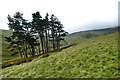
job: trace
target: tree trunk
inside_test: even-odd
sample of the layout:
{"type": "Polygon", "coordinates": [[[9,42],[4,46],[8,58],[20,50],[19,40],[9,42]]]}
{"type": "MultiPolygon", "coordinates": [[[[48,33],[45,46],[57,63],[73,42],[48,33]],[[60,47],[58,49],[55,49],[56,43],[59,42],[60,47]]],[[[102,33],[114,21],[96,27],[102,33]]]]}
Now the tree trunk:
{"type": "Polygon", "coordinates": [[[23,42],[23,49],[24,57],[28,57],[26,51],[25,44],[23,42]]]}
{"type": "Polygon", "coordinates": [[[41,41],[42,53],[44,53],[43,41],[42,35],[39,33],[40,41],[41,41]]]}
{"type": "Polygon", "coordinates": [[[30,44],[28,44],[28,47],[30,52],[30,56],[32,56],[32,50],[31,52],[30,44]]]}
{"type": "Polygon", "coordinates": [[[32,55],[34,58],[35,55],[35,51],[33,46],[32,48],[32,55]]]}
{"type": "Polygon", "coordinates": [[[49,36],[49,28],[48,31],[48,39],[47,37],[48,45],[48,53],[50,50],[49,46],[50,48],[49,36]]]}
{"type": "Polygon", "coordinates": [[[38,44],[39,54],[41,54],[40,44],[39,46],[38,44]]]}
{"type": "Polygon", "coordinates": [[[45,39],[44,32],[43,34],[43,43],[45,54],[47,52],[46,49],[46,42],[45,43],[46,40],[45,39]]]}
{"type": "Polygon", "coordinates": [[[22,60],[22,58],[23,58],[20,47],[19,48],[19,44],[18,46],[19,52],[22,60]]]}
{"type": "Polygon", "coordinates": [[[56,45],[56,49],[58,49],[58,36],[56,31],[56,41],[55,39],[56,45]]]}
{"type": "Polygon", "coordinates": [[[52,33],[53,45],[53,50],[55,50],[55,46],[54,35],[54,31],[53,29],[52,33]]]}
{"type": "Polygon", "coordinates": [[[23,48],[23,52],[24,58],[26,58],[25,53],[24,46],[23,48]]]}
{"type": "Polygon", "coordinates": [[[46,37],[46,50],[48,53],[48,38],[47,31],[45,31],[46,37]]]}
{"type": "Polygon", "coordinates": [[[27,46],[26,44],[25,51],[25,56],[28,57],[27,52],[27,46]]]}

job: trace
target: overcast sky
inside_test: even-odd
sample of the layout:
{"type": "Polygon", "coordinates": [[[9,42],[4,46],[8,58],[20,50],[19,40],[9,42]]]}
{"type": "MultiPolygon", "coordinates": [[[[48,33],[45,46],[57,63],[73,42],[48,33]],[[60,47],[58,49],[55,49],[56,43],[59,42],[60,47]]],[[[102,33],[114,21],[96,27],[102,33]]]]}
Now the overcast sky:
{"type": "Polygon", "coordinates": [[[64,29],[70,33],[86,30],[97,29],[102,28],[113,27],[118,25],[118,1],[120,1],[120,0],[1,0],[0,5],[0,29],[9,29],[7,23],[8,23],[7,16],[9,13],[12,17],[15,12],[19,11],[24,14],[23,17],[28,20],[31,21],[32,19],[32,13],[34,13],[37,11],[39,11],[43,17],[44,17],[47,12],[50,14],[53,14],[58,17],[59,20],[61,21],[65,28],[64,29]]]}

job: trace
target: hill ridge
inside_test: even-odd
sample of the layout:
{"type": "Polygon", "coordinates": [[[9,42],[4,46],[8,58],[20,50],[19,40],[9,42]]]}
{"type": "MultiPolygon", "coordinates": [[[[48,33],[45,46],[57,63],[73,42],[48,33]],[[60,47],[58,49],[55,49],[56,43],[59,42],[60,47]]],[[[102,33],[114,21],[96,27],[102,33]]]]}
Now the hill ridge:
{"type": "Polygon", "coordinates": [[[96,37],[103,35],[106,35],[111,34],[117,32],[118,32],[118,27],[116,27],[112,28],[100,29],[94,30],[82,31],[70,34],[66,36],[66,41],[67,39],[70,43],[71,41],[71,43],[76,41],[77,43],[77,41],[89,38],[96,37]]]}

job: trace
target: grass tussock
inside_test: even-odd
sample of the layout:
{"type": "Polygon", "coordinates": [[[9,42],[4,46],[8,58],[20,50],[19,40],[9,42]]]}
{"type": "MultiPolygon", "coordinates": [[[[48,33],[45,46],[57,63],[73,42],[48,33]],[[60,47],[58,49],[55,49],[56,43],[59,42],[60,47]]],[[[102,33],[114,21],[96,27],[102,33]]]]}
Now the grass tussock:
{"type": "Polygon", "coordinates": [[[51,53],[49,57],[42,58],[38,58],[36,61],[32,61],[30,62],[17,65],[14,65],[10,67],[4,68],[2,74],[6,78],[118,78],[118,39],[118,33],[114,33],[116,34],[111,34],[106,36],[102,36],[94,38],[92,38],[80,41],[79,44],[75,45],[63,50],[60,52],[56,52],[52,54],[51,53]]]}

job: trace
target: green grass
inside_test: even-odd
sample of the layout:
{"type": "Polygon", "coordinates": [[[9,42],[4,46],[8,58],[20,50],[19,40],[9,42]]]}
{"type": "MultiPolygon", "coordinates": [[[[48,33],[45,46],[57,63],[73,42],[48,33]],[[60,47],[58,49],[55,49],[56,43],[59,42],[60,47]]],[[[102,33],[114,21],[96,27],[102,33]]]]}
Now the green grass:
{"type": "MultiPolygon", "coordinates": [[[[61,46],[63,46],[67,44],[67,41],[71,43],[80,41],[81,40],[86,39],[87,35],[89,35],[89,34],[93,37],[103,35],[101,34],[106,34],[113,33],[118,31],[117,27],[113,28],[104,29],[96,30],[84,31],[71,34],[66,37],[64,38],[66,38],[66,42],[61,41],[63,42],[61,42],[61,46]]],[[[5,37],[7,37],[11,36],[13,32],[9,30],[0,30],[0,32],[3,32],[1,33],[0,34],[2,37],[0,37],[0,41],[2,38],[2,53],[0,51],[0,54],[2,54],[2,59],[2,63],[8,62],[20,59],[20,58],[19,54],[14,56],[11,56],[12,52],[10,52],[7,48],[9,44],[9,42],[8,44],[5,40],[5,37]]]]}
{"type": "Polygon", "coordinates": [[[2,59],[2,63],[9,62],[16,59],[20,58],[19,55],[13,56],[10,55],[12,54],[7,48],[9,45],[9,43],[5,41],[5,37],[7,37],[11,36],[13,32],[9,30],[0,30],[1,33],[0,34],[2,37],[0,37],[0,40],[2,40],[2,53],[1,52],[0,54],[2,54],[2,59]]]}
{"type": "MultiPolygon", "coordinates": [[[[7,30],[0,30],[0,36],[1,34],[0,40],[2,40],[2,53],[0,53],[1,56],[2,54],[2,64],[7,63],[13,61],[15,61],[21,59],[21,56],[20,58],[19,54],[12,56],[11,57],[12,52],[7,49],[9,48],[7,48],[9,45],[9,43],[5,41],[5,37],[8,37],[12,35],[13,31],[7,30]]],[[[66,45],[64,41],[61,41],[61,47],[65,46],[66,45]]],[[[29,53],[28,56],[30,56],[29,53]]],[[[52,44],[51,43],[51,45],[52,45],[52,44]]],[[[1,47],[1,46],[0,45],[0,47],[1,47]]],[[[41,48],[41,50],[42,50],[42,49],[41,48]]]]}
{"type": "Polygon", "coordinates": [[[70,34],[67,36],[66,35],[66,40],[67,40],[72,43],[72,42],[76,42],[80,40],[86,39],[92,37],[97,37],[103,35],[111,34],[117,32],[118,32],[118,27],[112,27],[114,28],[109,28],[103,29],[93,30],[83,31],[77,32],[70,34]]]}
{"type": "Polygon", "coordinates": [[[118,33],[114,33],[116,34],[111,34],[107,36],[102,36],[94,38],[84,40],[77,42],[80,43],[72,47],[65,49],[60,52],[57,52],[52,54],[48,57],[43,58],[39,58],[35,61],[30,62],[12,66],[11,67],[3,68],[2,73],[6,78],[61,78],[59,77],[66,78],[118,78],[118,33]]]}

